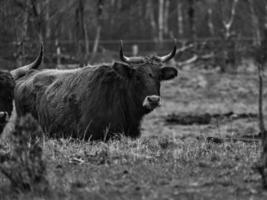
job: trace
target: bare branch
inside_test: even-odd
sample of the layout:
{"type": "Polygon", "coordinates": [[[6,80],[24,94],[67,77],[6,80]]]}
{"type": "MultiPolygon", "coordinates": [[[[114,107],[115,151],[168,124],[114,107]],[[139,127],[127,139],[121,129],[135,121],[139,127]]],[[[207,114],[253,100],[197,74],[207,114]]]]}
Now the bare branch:
{"type": "Polygon", "coordinates": [[[194,54],[191,58],[188,59],[177,63],[178,66],[182,66],[191,64],[200,60],[206,60],[210,59],[214,57],[214,52],[211,53],[203,55],[198,55],[194,54]]]}
{"type": "Polygon", "coordinates": [[[205,60],[212,59],[215,55],[214,51],[213,53],[212,51],[211,53],[200,56],[199,59],[205,60]]]}
{"type": "Polygon", "coordinates": [[[195,54],[196,55],[194,55],[190,58],[186,60],[181,62],[177,62],[178,67],[179,66],[182,66],[190,64],[196,62],[198,60],[199,56],[195,54]]]}
{"type": "Polygon", "coordinates": [[[184,46],[178,49],[177,48],[176,54],[180,54],[189,49],[193,48],[195,45],[191,43],[191,44],[184,46]]]}
{"type": "Polygon", "coordinates": [[[231,33],[230,35],[230,30],[232,26],[236,13],[236,7],[239,0],[234,0],[231,10],[231,14],[229,19],[227,22],[225,18],[223,21],[223,24],[226,31],[226,36],[227,38],[230,37],[231,33]]]}

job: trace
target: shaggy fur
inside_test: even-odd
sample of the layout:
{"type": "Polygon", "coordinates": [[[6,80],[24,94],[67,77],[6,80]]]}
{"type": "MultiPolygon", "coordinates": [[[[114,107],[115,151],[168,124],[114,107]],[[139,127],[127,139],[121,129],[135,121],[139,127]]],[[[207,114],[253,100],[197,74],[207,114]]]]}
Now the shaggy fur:
{"type": "Polygon", "coordinates": [[[14,89],[15,83],[10,73],[5,71],[0,71],[0,112],[5,113],[5,114],[2,115],[0,119],[0,134],[2,133],[3,129],[7,122],[8,116],[11,116],[13,106],[12,102],[14,97],[14,89]],[[6,112],[9,115],[7,116],[6,116],[6,112]]]}
{"type": "Polygon", "coordinates": [[[160,62],[156,64],[144,63],[139,65],[133,66],[124,63],[117,62],[110,64],[83,68],[72,70],[48,70],[34,71],[26,75],[18,80],[15,90],[15,101],[18,115],[23,115],[29,112],[38,120],[45,132],[57,137],[69,137],[69,136],[94,140],[98,139],[103,140],[110,138],[116,133],[121,133],[134,138],[138,137],[140,134],[139,126],[143,116],[151,111],[143,107],[142,104],[146,96],[153,95],[160,95],[160,81],[174,78],[177,74],[176,69],[169,67],[162,67],[160,62]]]}

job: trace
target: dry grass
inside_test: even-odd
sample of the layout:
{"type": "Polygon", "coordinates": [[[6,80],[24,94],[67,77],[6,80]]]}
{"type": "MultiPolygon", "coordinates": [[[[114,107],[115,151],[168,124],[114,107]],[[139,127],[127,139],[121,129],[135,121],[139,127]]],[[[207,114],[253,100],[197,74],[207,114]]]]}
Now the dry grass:
{"type": "MultiPolygon", "coordinates": [[[[260,155],[260,148],[259,143],[227,142],[221,144],[209,143],[203,138],[198,140],[194,138],[189,138],[181,139],[169,137],[144,137],[135,141],[124,138],[120,141],[111,141],[107,143],[98,142],[96,143],[68,140],[47,140],[43,146],[48,168],[48,172],[47,176],[50,187],[49,193],[42,197],[48,199],[52,198],[57,199],[86,199],[90,198],[103,199],[170,199],[174,198],[195,199],[237,199],[266,198],[267,194],[262,190],[260,177],[254,166],[260,155]]],[[[21,195],[20,197],[25,199],[37,197],[31,193],[21,195]]]]}

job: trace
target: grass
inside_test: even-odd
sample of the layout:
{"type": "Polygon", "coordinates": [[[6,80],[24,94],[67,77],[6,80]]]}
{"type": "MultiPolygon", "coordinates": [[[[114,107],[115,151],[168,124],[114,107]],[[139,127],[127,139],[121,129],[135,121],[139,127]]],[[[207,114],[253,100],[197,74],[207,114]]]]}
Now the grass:
{"type": "MultiPolygon", "coordinates": [[[[33,199],[39,197],[46,199],[86,199],[90,198],[101,199],[170,199],[174,198],[183,199],[237,199],[265,198],[267,195],[261,188],[261,177],[255,169],[255,164],[258,160],[260,155],[260,143],[226,142],[218,145],[218,144],[207,142],[204,137],[199,139],[192,138],[178,139],[180,138],[151,136],[133,140],[123,138],[119,141],[109,141],[108,143],[98,142],[90,142],[61,139],[57,140],[47,139],[43,144],[43,148],[47,169],[47,173],[46,177],[49,182],[49,192],[43,194],[31,192],[27,193],[18,193],[15,197],[19,199],[33,199]]],[[[6,199],[14,199],[14,192],[10,193],[10,190],[5,190],[3,186],[0,195],[6,199]]],[[[5,179],[0,179],[0,185],[7,185],[8,181],[5,179]]]]}
{"type": "MultiPolygon", "coordinates": [[[[219,145],[207,142],[204,137],[200,140],[192,139],[180,139],[168,137],[145,137],[134,141],[123,137],[121,141],[111,141],[107,143],[98,142],[94,143],[69,140],[47,140],[44,144],[43,148],[47,164],[48,177],[50,188],[50,192],[41,196],[46,199],[54,198],[71,199],[88,199],[88,197],[99,199],[169,199],[173,198],[196,199],[206,199],[210,197],[213,199],[236,199],[237,195],[239,199],[262,198],[267,195],[261,188],[260,176],[257,171],[253,169],[260,155],[260,147],[258,143],[226,142],[219,145]]],[[[27,199],[37,197],[32,193],[20,194],[19,198],[27,199]]],[[[1,193],[8,199],[9,193],[1,193]]],[[[2,185],[6,182],[2,180],[2,185]]]]}
{"type": "Polygon", "coordinates": [[[188,72],[182,71],[179,79],[175,80],[163,85],[162,94],[165,100],[162,107],[155,110],[144,119],[142,126],[143,136],[136,140],[131,140],[125,137],[105,143],[68,139],[61,139],[57,140],[46,137],[40,145],[42,149],[42,154],[46,169],[45,178],[48,182],[48,188],[45,193],[32,191],[26,192],[15,192],[13,187],[10,187],[10,182],[4,175],[0,173],[0,199],[191,199],[267,199],[267,192],[262,189],[260,176],[256,168],[261,149],[259,141],[250,142],[232,141],[226,141],[220,144],[207,141],[207,137],[211,136],[220,138],[229,137],[241,137],[245,135],[256,135],[258,131],[257,118],[248,118],[235,120],[227,119],[213,121],[207,125],[199,125],[183,126],[176,124],[168,124],[164,121],[167,114],[183,112],[196,113],[225,113],[231,111],[238,113],[257,113],[257,78],[256,74],[247,77],[242,75],[235,76],[226,74],[212,74],[195,71],[188,72]]]}

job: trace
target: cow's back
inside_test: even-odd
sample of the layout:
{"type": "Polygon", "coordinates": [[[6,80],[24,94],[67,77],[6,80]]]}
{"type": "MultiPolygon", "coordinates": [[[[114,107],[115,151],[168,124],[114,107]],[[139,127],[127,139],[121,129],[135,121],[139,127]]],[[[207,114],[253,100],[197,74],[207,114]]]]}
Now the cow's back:
{"type": "MultiPolygon", "coordinates": [[[[38,103],[45,93],[47,89],[52,84],[60,77],[62,73],[61,72],[60,74],[58,70],[44,70],[40,71],[35,71],[26,75],[18,80],[16,85],[14,94],[15,96],[15,102],[17,110],[18,115],[24,115],[27,113],[32,113],[32,115],[36,118],[38,117],[37,106],[38,103]]],[[[66,73],[70,73],[67,71],[66,69],[66,73]]]]}
{"type": "Polygon", "coordinates": [[[79,113],[78,101],[77,99],[81,100],[83,94],[81,85],[86,85],[81,83],[82,79],[84,82],[84,77],[81,77],[81,69],[77,69],[75,70],[49,70],[37,71],[27,75],[18,80],[15,90],[15,101],[18,115],[24,115],[27,113],[31,113],[39,122],[45,131],[46,132],[54,134],[58,134],[58,132],[66,132],[64,131],[76,132],[76,128],[78,123],[77,120],[80,119],[79,113]]]}
{"type": "Polygon", "coordinates": [[[45,132],[57,137],[68,136],[81,138],[104,139],[106,131],[114,133],[120,133],[124,132],[127,135],[130,130],[138,135],[138,131],[141,115],[136,115],[137,110],[127,105],[133,100],[127,94],[128,87],[121,82],[121,77],[116,74],[110,66],[103,66],[99,67],[87,67],[75,70],[63,70],[59,71],[55,70],[48,70],[34,73],[27,77],[21,79],[17,85],[15,93],[16,103],[19,115],[29,112],[37,119],[45,132]]]}
{"type": "Polygon", "coordinates": [[[86,131],[87,126],[91,129],[94,123],[91,124],[90,121],[95,121],[95,115],[92,115],[92,113],[100,113],[93,109],[100,109],[96,102],[99,101],[95,93],[96,91],[101,92],[98,85],[92,76],[96,68],[86,68],[81,70],[73,71],[70,73],[60,74],[52,81],[40,90],[41,94],[36,98],[37,100],[36,107],[37,105],[37,115],[42,126],[46,132],[51,134],[54,136],[63,136],[82,137],[86,131]]]}

